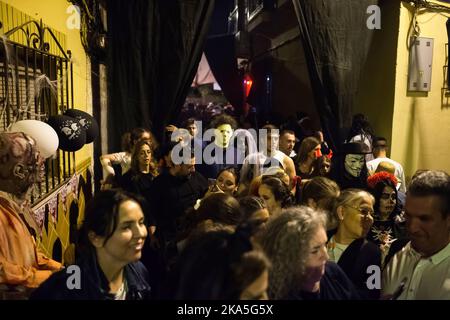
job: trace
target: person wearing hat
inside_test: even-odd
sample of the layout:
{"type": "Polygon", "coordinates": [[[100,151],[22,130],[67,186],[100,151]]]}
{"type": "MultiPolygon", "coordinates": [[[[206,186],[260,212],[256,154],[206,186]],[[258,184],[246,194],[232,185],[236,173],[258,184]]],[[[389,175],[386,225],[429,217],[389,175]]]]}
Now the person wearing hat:
{"type": "Polygon", "coordinates": [[[372,152],[373,146],[374,135],[374,131],[368,119],[365,114],[358,113],[353,116],[352,123],[346,142],[360,142],[366,145],[370,152],[365,155],[366,163],[374,159],[372,152]]]}
{"type": "Polygon", "coordinates": [[[336,157],[333,157],[334,163],[332,166],[333,170],[332,175],[333,179],[337,182],[341,189],[341,190],[349,188],[357,188],[365,190],[367,189],[367,181],[368,173],[366,165],[365,155],[371,152],[365,143],[359,142],[352,142],[348,143],[343,143],[340,154],[336,157]]]}
{"type": "Polygon", "coordinates": [[[370,173],[374,173],[382,162],[387,162],[392,164],[395,168],[394,174],[398,181],[398,183],[396,187],[399,192],[406,193],[406,188],[405,177],[403,168],[401,164],[387,157],[387,148],[388,150],[387,140],[383,137],[377,137],[374,142],[373,149],[373,153],[376,159],[367,162],[367,167],[370,173]]]}

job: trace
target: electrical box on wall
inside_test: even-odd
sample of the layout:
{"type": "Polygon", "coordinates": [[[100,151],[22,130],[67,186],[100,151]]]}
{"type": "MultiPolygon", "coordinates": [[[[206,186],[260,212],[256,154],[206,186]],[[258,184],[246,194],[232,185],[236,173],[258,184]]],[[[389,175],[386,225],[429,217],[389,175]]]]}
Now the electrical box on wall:
{"type": "Polygon", "coordinates": [[[431,90],[432,61],[433,57],[433,49],[434,39],[422,37],[415,38],[411,38],[411,42],[409,58],[408,87],[408,91],[416,91],[427,92],[431,90]]]}

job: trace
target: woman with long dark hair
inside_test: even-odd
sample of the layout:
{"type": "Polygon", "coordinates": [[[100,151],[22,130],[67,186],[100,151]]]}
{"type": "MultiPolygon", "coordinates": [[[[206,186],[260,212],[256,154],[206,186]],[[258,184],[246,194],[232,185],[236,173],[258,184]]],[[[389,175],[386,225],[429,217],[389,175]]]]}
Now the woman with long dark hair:
{"type": "Polygon", "coordinates": [[[383,262],[388,253],[392,243],[399,239],[403,239],[407,238],[405,220],[400,202],[398,199],[398,193],[396,188],[397,180],[393,174],[386,172],[380,172],[368,177],[368,183],[369,189],[375,199],[374,211],[375,211],[373,224],[368,235],[368,239],[372,241],[378,245],[382,253],[383,262]]]}
{"type": "Polygon", "coordinates": [[[131,154],[131,165],[130,170],[119,179],[119,187],[129,192],[135,193],[147,197],[150,189],[153,178],[158,175],[158,169],[153,157],[153,146],[151,140],[138,140],[135,145],[131,154]]]}
{"type": "Polygon", "coordinates": [[[101,155],[100,159],[103,169],[103,174],[102,189],[106,189],[117,186],[117,180],[131,168],[131,157],[134,148],[137,142],[142,139],[151,141],[152,149],[153,153],[158,146],[158,145],[156,140],[153,135],[148,129],[140,128],[134,128],[134,129],[122,135],[122,149],[123,151],[115,153],[101,155]]]}
{"type": "Polygon", "coordinates": [[[279,214],[283,208],[286,208],[294,204],[294,198],[287,185],[280,179],[276,177],[272,176],[263,176],[259,187],[257,196],[263,199],[271,216],[274,216],[279,214]]]}
{"type": "Polygon", "coordinates": [[[296,168],[296,172],[297,176],[299,176],[303,179],[310,179],[313,175],[314,165],[316,160],[322,156],[321,151],[321,146],[320,142],[317,138],[313,137],[307,137],[302,141],[300,146],[295,160],[296,168]]]}
{"type": "Polygon", "coordinates": [[[223,231],[208,232],[190,242],[180,255],[174,269],[169,286],[171,291],[170,298],[188,300],[262,300],[267,299],[268,272],[270,267],[270,263],[262,251],[255,249],[250,240],[250,234],[244,229],[239,229],[234,233],[223,231]]]}
{"type": "Polygon", "coordinates": [[[139,260],[147,234],[144,211],[145,207],[137,196],[118,190],[111,189],[97,193],[87,207],[83,224],[80,230],[77,246],[76,266],[54,274],[32,294],[32,299],[70,300],[141,300],[149,297],[150,290],[147,270],[139,260]]]}

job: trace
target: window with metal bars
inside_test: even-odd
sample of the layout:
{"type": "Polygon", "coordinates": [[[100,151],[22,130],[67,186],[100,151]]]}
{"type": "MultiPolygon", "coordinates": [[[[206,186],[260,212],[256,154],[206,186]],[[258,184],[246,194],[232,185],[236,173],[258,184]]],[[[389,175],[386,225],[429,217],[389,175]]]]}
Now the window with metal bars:
{"type": "MultiPolygon", "coordinates": [[[[65,52],[51,29],[36,21],[28,21],[7,31],[0,44],[0,131],[6,131],[11,124],[19,120],[32,119],[45,121],[49,116],[60,114],[68,108],[73,108],[73,84],[72,65],[70,59],[70,52],[65,52]],[[15,33],[22,33],[27,36],[24,44],[11,41],[15,33]],[[50,53],[51,44],[59,48],[59,54],[50,53]]],[[[67,181],[75,172],[75,152],[65,152],[58,150],[54,157],[46,160],[45,167],[45,179],[33,191],[30,196],[33,204],[38,202],[67,181]]]]}

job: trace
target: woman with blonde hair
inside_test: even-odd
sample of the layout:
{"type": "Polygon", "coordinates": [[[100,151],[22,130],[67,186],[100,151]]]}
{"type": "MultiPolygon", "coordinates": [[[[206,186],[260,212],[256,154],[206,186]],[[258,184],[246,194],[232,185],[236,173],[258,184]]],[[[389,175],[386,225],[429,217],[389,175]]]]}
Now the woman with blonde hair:
{"type": "Polygon", "coordinates": [[[326,224],[326,214],[304,206],[287,208],[279,215],[269,221],[266,228],[259,238],[259,242],[272,263],[269,284],[269,298],[274,299],[311,300],[333,300],[358,299],[357,293],[351,282],[340,268],[334,263],[328,261],[328,255],[326,247],[327,237],[325,228],[326,224]]]}

